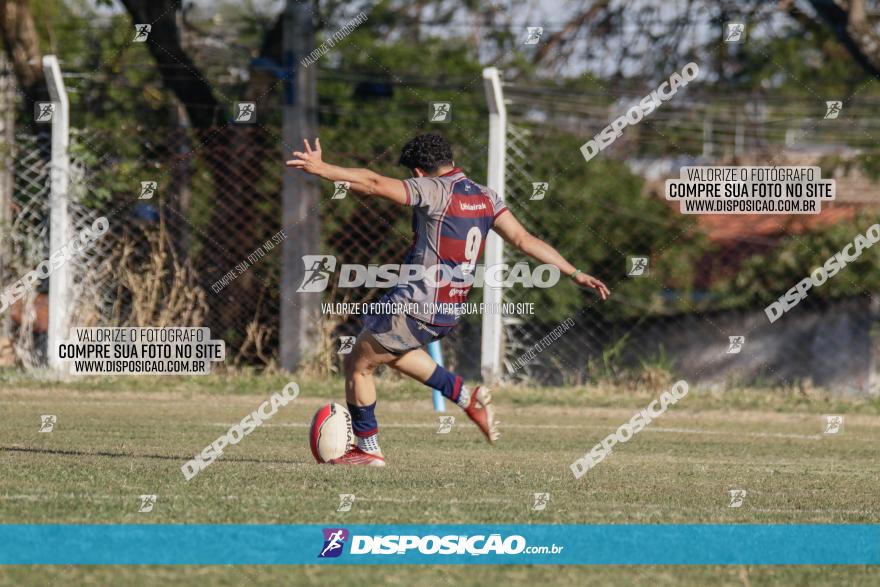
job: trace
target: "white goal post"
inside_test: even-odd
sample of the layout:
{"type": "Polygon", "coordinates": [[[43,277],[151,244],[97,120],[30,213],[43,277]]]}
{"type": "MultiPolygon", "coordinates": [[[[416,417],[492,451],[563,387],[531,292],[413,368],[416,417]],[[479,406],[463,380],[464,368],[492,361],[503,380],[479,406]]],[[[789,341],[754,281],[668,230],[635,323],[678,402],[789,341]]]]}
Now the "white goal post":
{"type": "MultiPolygon", "coordinates": [[[[505,199],[506,112],[499,70],[494,67],[483,68],[483,78],[489,112],[488,168],[487,179],[488,187],[495,191],[501,199],[505,199]]],[[[496,383],[501,378],[502,354],[502,316],[498,309],[502,301],[502,287],[491,287],[484,282],[483,293],[483,300],[486,309],[493,309],[482,314],[481,361],[481,373],[484,383],[496,383]]],[[[487,267],[503,262],[503,241],[494,231],[490,231],[485,245],[485,263],[487,267]]]]}

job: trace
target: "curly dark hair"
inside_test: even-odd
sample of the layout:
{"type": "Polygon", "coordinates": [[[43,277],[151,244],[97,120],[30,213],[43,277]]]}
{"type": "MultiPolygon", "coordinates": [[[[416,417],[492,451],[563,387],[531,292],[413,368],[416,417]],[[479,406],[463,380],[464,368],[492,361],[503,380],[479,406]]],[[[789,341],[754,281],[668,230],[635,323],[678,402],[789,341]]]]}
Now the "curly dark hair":
{"type": "Polygon", "coordinates": [[[432,133],[419,135],[413,138],[402,147],[399,164],[411,170],[419,168],[428,173],[433,173],[442,167],[454,164],[451,144],[441,135],[432,133]]]}

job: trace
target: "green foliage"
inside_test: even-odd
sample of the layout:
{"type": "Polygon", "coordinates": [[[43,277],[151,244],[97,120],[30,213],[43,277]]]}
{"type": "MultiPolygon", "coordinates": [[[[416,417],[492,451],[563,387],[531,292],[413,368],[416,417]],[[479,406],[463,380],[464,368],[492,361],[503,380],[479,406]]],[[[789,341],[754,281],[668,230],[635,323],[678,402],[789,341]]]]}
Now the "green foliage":
{"type": "MultiPolygon", "coordinates": [[[[508,185],[508,201],[512,210],[535,234],[551,243],[576,266],[606,282],[613,290],[613,302],[602,305],[601,312],[610,320],[687,307],[695,275],[696,262],[708,247],[707,239],[695,231],[695,220],[682,216],[663,201],[644,193],[642,180],[630,172],[622,163],[600,156],[586,163],[578,150],[583,139],[557,129],[533,128],[526,142],[530,178],[514,175],[508,185]],[[649,256],[651,274],[642,278],[626,277],[628,256],[649,256]],[[549,181],[548,195],[544,200],[530,201],[531,181],[549,181]],[[665,288],[679,292],[679,300],[670,307],[659,295],[665,288]]],[[[527,290],[521,296],[523,300],[535,302],[540,311],[560,320],[587,304],[593,304],[597,298],[580,290],[564,279],[555,288],[527,290]]]]}
{"type": "Polygon", "coordinates": [[[855,158],[860,166],[861,171],[874,182],[880,181],[880,151],[874,149],[870,151],[859,155],[855,158]]]}
{"type": "MultiPolygon", "coordinates": [[[[842,222],[826,229],[805,234],[789,236],[768,254],[752,256],[744,263],[736,276],[719,284],[717,293],[722,305],[726,307],[742,306],[750,304],[763,305],[779,297],[836,253],[840,251],[859,234],[864,234],[870,226],[880,221],[880,215],[864,213],[852,221],[842,222]]],[[[851,296],[866,292],[876,291],[880,285],[880,275],[877,271],[877,266],[880,261],[880,248],[873,247],[863,251],[859,259],[849,264],[820,287],[811,289],[809,294],[812,299],[831,299],[851,296]]]]}
{"type": "MultiPolygon", "coordinates": [[[[144,179],[160,175],[164,162],[157,163],[154,151],[164,136],[154,134],[156,129],[167,129],[173,118],[173,98],[164,88],[154,62],[144,43],[131,43],[133,30],[129,16],[121,12],[98,11],[93,3],[83,0],[58,1],[31,3],[42,50],[59,56],[70,103],[72,136],[70,150],[73,160],[83,165],[86,187],[83,204],[100,207],[111,203],[130,200],[144,179]]],[[[21,112],[21,123],[29,122],[30,113],[21,112]]]]}
{"type": "MultiPolygon", "coordinates": [[[[540,237],[553,244],[576,265],[615,286],[618,300],[640,300],[638,307],[619,302],[602,308],[610,318],[643,314],[646,299],[652,311],[668,309],[657,293],[659,286],[677,289],[686,297],[693,281],[693,268],[707,243],[693,232],[693,220],[683,218],[662,201],[644,194],[641,180],[620,163],[601,157],[586,163],[579,151],[582,138],[550,125],[528,127],[524,146],[528,167],[509,174],[507,200],[512,211],[540,237]],[[626,279],[626,256],[640,254],[651,256],[653,265],[651,279],[626,279]],[[549,196],[542,201],[530,201],[531,181],[550,181],[549,196]]],[[[417,132],[439,131],[454,143],[456,162],[475,180],[484,184],[488,134],[485,100],[479,79],[480,66],[460,48],[448,48],[440,40],[424,40],[418,47],[380,42],[366,32],[357,31],[342,49],[339,69],[324,70],[320,86],[321,134],[326,158],[337,165],[368,166],[378,172],[404,178],[407,172],[395,164],[401,145],[417,132]],[[384,98],[356,96],[351,81],[340,74],[353,71],[393,82],[393,96],[384,98]],[[452,102],[453,122],[448,124],[427,123],[428,103],[433,100],[452,102]]],[[[358,253],[349,240],[340,240],[340,235],[363,231],[365,218],[375,217],[386,228],[368,252],[372,262],[388,262],[389,253],[400,258],[410,238],[410,213],[382,202],[365,202],[352,197],[341,200],[328,200],[333,186],[324,185],[327,199],[321,209],[327,247],[350,258],[358,253]]],[[[519,301],[533,302],[546,320],[561,320],[597,299],[575,287],[563,277],[552,289],[517,290],[510,293],[519,301]]]]}
{"type": "Polygon", "coordinates": [[[621,361],[632,331],[629,331],[621,336],[615,341],[605,346],[602,350],[600,359],[593,359],[588,366],[588,370],[595,381],[601,381],[605,382],[618,381],[623,371],[623,366],[621,361]]]}
{"type": "MultiPolygon", "coordinates": [[[[692,218],[684,217],[661,200],[644,194],[642,181],[620,163],[602,155],[586,163],[578,150],[585,138],[555,123],[525,125],[524,161],[513,161],[508,176],[508,203],[517,217],[540,237],[546,239],[578,267],[606,281],[613,289],[612,301],[600,307],[608,320],[622,320],[654,313],[693,311],[693,291],[699,263],[712,249],[692,218]],[[650,275],[639,279],[626,277],[626,260],[629,255],[650,256],[650,275]],[[548,197],[539,201],[529,200],[532,182],[549,181],[548,197]]],[[[341,165],[365,167],[403,179],[407,172],[395,164],[400,148],[412,135],[430,130],[441,132],[454,143],[456,162],[477,182],[486,183],[487,114],[475,46],[460,36],[444,37],[414,34],[405,12],[389,1],[364,7],[370,18],[319,60],[319,128],[327,159],[341,165]],[[427,122],[429,101],[451,101],[454,120],[448,125],[427,122]],[[373,96],[362,82],[391,84],[391,96],[373,96]]],[[[131,19],[124,13],[99,10],[86,0],[32,2],[42,45],[60,55],[70,91],[72,127],[87,130],[84,140],[73,140],[72,154],[88,168],[89,201],[96,204],[129,200],[139,181],[172,169],[175,154],[165,133],[176,125],[176,102],[163,85],[145,44],[131,43],[131,19]]],[[[753,38],[735,50],[736,71],[722,82],[757,90],[772,87],[775,95],[808,96],[807,85],[831,96],[847,96],[863,85],[867,77],[823,27],[791,28],[770,39],[753,38]]],[[[737,275],[712,287],[713,299],[730,306],[772,300],[804,276],[804,266],[817,265],[872,223],[867,220],[785,240],[777,251],[748,259],[737,275]]],[[[385,262],[402,257],[411,235],[409,211],[384,202],[355,199],[330,200],[332,185],[325,183],[321,211],[323,250],[340,255],[358,255],[359,262],[385,262]],[[370,238],[353,240],[366,231],[370,238]]],[[[240,94],[242,83],[218,82],[231,64],[243,68],[256,53],[269,22],[253,6],[224,2],[217,8],[213,30],[229,28],[235,41],[210,54],[196,54],[196,61],[214,87],[230,99],[240,94]]],[[[516,301],[530,301],[547,321],[561,321],[597,300],[564,280],[549,290],[515,290],[516,301]]],[[[200,151],[191,161],[191,220],[197,233],[209,226],[218,187],[201,145],[191,137],[186,147],[200,151]]],[[[870,271],[878,253],[872,249],[838,277],[810,295],[837,297],[875,287],[878,276],[870,271]]],[[[260,219],[277,217],[281,167],[260,170],[252,188],[260,219]]],[[[504,53],[504,65],[524,76],[532,71],[513,34],[501,30],[494,41],[504,53]]],[[[561,87],[602,95],[604,82],[587,76],[557,81],[561,87]]],[[[668,144],[681,145],[683,153],[697,146],[686,138],[694,133],[682,128],[662,128],[668,144]]],[[[259,119],[280,147],[279,107],[259,119]]],[[[880,177],[875,151],[867,151],[858,159],[870,177],[880,177]]],[[[621,139],[621,145],[653,131],[650,120],[621,139]]],[[[323,23],[316,45],[334,33],[337,22],[323,23]]],[[[191,252],[197,253],[202,245],[196,238],[191,252]]],[[[859,94],[871,94],[876,88],[869,85],[859,94]]]]}
{"type": "Polygon", "coordinates": [[[70,99],[71,127],[96,131],[117,131],[121,128],[154,128],[167,125],[171,118],[172,98],[162,85],[160,77],[145,43],[131,43],[133,30],[130,17],[121,11],[108,15],[106,10],[99,13],[91,2],[81,0],[57,1],[32,3],[42,49],[47,53],[56,53],[59,57],[70,99]]]}
{"type": "Polygon", "coordinates": [[[772,37],[752,37],[749,42],[738,46],[741,52],[737,53],[737,72],[729,81],[741,87],[750,87],[756,90],[772,89],[774,97],[791,96],[815,98],[815,89],[821,88],[821,93],[828,96],[851,96],[855,93],[876,93],[876,89],[863,87],[871,78],[827,28],[813,23],[806,27],[792,23],[776,30],[772,37]]]}

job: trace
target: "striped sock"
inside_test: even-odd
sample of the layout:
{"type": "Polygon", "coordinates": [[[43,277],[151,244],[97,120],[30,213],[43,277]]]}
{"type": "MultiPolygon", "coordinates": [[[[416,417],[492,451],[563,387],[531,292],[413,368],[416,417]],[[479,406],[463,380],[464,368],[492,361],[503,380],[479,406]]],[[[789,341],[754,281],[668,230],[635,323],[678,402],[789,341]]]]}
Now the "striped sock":
{"type": "Polygon", "coordinates": [[[349,402],[347,405],[352,418],[352,427],[354,435],[357,437],[357,446],[362,450],[369,452],[375,452],[379,451],[378,438],[378,425],[375,416],[376,401],[375,403],[365,406],[358,406],[349,402]]]}
{"type": "Polygon", "coordinates": [[[447,370],[443,367],[438,365],[435,370],[425,383],[427,386],[440,391],[442,395],[454,402],[461,407],[467,407],[470,397],[470,390],[464,385],[461,377],[447,370]]]}
{"type": "Polygon", "coordinates": [[[465,408],[467,407],[470,401],[471,393],[472,390],[469,387],[462,385],[456,402],[460,407],[465,408]]]}

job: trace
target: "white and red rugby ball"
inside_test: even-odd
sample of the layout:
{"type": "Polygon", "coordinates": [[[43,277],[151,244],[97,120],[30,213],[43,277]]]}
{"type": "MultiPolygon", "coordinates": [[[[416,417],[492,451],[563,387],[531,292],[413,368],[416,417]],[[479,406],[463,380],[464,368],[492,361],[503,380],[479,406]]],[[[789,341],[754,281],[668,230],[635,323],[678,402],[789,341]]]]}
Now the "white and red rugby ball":
{"type": "Polygon", "coordinates": [[[310,427],[310,446],[312,454],[318,463],[323,463],[342,456],[355,442],[351,422],[351,415],[345,407],[336,403],[331,403],[321,407],[315,414],[310,427]]]}

